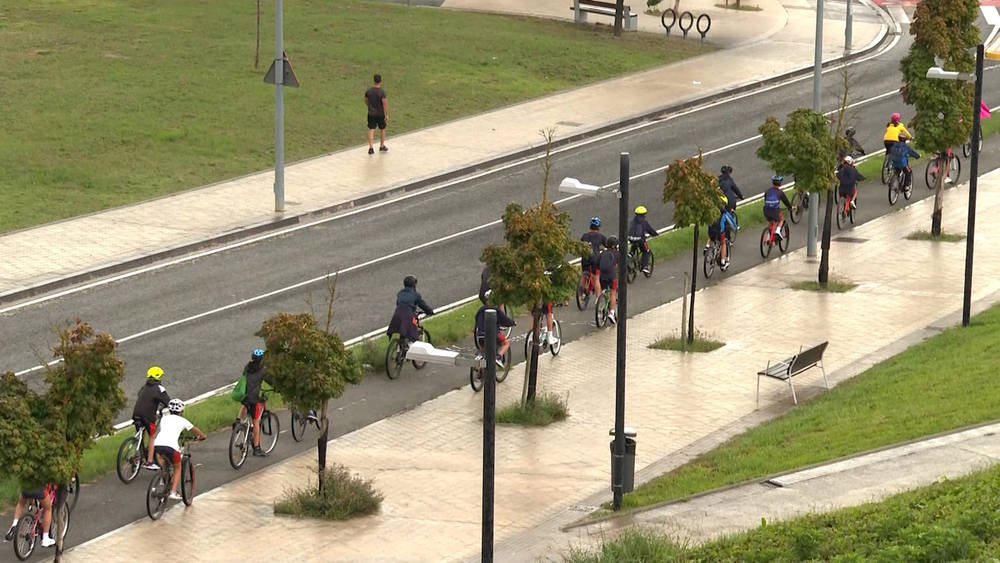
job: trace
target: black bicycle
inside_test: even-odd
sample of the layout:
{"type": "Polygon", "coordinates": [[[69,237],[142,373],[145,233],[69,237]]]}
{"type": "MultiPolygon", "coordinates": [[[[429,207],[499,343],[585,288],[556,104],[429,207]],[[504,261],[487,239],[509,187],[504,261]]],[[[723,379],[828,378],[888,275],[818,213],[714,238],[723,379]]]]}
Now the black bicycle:
{"type": "Polygon", "coordinates": [[[640,243],[636,241],[629,241],[629,249],[627,273],[627,279],[628,283],[633,283],[637,276],[639,271],[643,272],[643,275],[648,278],[651,277],[654,268],[655,260],[653,251],[649,249],[649,265],[648,270],[642,271],[641,269],[642,251],[640,247],[640,243]]]}
{"type": "MultiPolygon", "coordinates": [[[[390,339],[386,349],[385,368],[386,375],[393,380],[398,378],[406,361],[406,356],[409,346],[406,338],[398,334],[394,334],[390,339]]],[[[417,316],[418,340],[432,345],[431,333],[424,328],[420,322],[423,317],[417,316]]],[[[420,370],[424,368],[427,363],[413,360],[411,363],[415,369],[420,370]]]]}
{"type": "Polygon", "coordinates": [[[297,443],[303,439],[305,430],[309,424],[314,424],[318,430],[321,430],[320,420],[315,410],[311,410],[304,414],[297,411],[292,411],[291,422],[291,430],[293,438],[297,443]]]}
{"type": "MultiPolygon", "coordinates": [[[[152,520],[158,520],[165,511],[171,490],[175,468],[173,462],[160,455],[159,460],[161,468],[152,478],[147,489],[146,501],[147,513],[152,520]]],[[[182,437],[179,441],[181,457],[181,481],[180,485],[182,500],[186,507],[193,503],[195,478],[194,468],[191,460],[190,443],[201,439],[192,437],[182,437]]]]}
{"type": "MultiPolygon", "coordinates": [[[[248,409],[246,415],[233,427],[229,447],[229,462],[234,469],[239,469],[245,462],[248,452],[252,450],[253,432],[251,424],[251,414],[248,409]]],[[[269,454],[275,447],[280,431],[280,422],[277,416],[266,408],[267,396],[274,391],[261,390],[261,402],[264,406],[259,422],[260,427],[261,449],[265,455],[269,454]]]]}

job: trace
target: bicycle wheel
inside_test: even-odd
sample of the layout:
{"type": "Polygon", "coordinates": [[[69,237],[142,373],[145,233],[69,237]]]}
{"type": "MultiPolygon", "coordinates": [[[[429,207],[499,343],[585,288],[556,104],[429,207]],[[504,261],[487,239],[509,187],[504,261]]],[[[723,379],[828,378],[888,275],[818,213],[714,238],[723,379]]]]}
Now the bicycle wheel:
{"type": "Polygon", "coordinates": [[[503,369],[498,369],[496,372],[496,376],[495,378],[497,383],[503,382],[506,378],[512,366],[512,353],[509,346],[508,349],[503,356],[504,365],[503,369]]]}
{"type": "Polygon", "coordinates": [[[838,229],[842,229],[844,224],[846,224],[846,218],[844,206],[842,205],[838,207],[836,213],[837,225],[838,229]]]}
{"type": "Polygon", "coordinates": [[[891,165],[891,161],[889,159],[888,151],[884,158],[881,174],[881,179],[883,184],[886,185],[887,184],[892,171],[891,165]]]}
{"type": "Polygon", "coordinates": [[[762,257],[766,259],[769,255],[772,245],[770,241],[771,236],[770,233],[770,226],[763,229],[760,241],[760,253],[762,257]]]}
{"type": "MultiPolygon", "coordinates": [[[[912,196],[913,189],[912,178],[911,176],[910,183],[903,188],[902,189],[905,200],[909,200],[912,196]]],[[[905,178],[901,180],[901,183],[905,182],[905,178]]]]}
{"type": "Polygon", "coordinates": [[[562,341],[561,324],[559,320],[553,318],[553,327],[552,332],[556,339],[557,339],[557,343],[554,345],[550,345],[549,348],[550,353],[554,356],[558,355],[562,345],[562,341]]]}
{"type": "Polygon", "coordinates": [[[270,454],[276,445],[280,432],[280,421],[276,414],[265,409],[260,420],[261,429],[260,433],[261,437],[261,448],[265,454],[270,454]]]}
{"type": "Polygon", "coordinates": [[[401,372],[402,366],[406,359],[402,355],[400,347],[400,336],[391,337],[386,349],[385,371],[390,380],[394,380],[398,378],[401,372]]]}
{"type": "MultiPolygon", "coordinates": [[[[68,505],[58,512],[58,518],[61,522],[62,526],[62,536],[64,540],[68,532],[70,525],[71,510],[69,510],[68,505]]],[[[53,518],[49,532],[50,537],[55,537],[56,533],[56,528],[57,522],[56,518],[53,518]]]]}
{"type": "Polygon", "coordinates": [[[194,487],[195,481],[194,468],[189,458],[185,458],[182,460],[181,471],[181,491],[183,502],[187,507],[192,505],[194,497],[194,487]]]}
{"type": "Polygon", "coordinates": [[[789,242],[789,228],[787,223],[783,223],[780,231],[782,236],[777,241],[780,252],[783,253],[787,250],[789,242]]]}
{"type": "Polygon", "coordinates": [[[953,183],[957,184],[959,180],[961,173],[961,160],[957,156],[953,156],[950,160],[949,169],[949,174],[948,178],[953,183]]]}
{"type": "Polygon", "coordinates": [[[40,517],[34,513],[30,513],[24,515],[19,521],[15,531],[14,548],[17,558],[22,561],[27,560],[33,552],[39,537],[35,532],[36,526],[40,527],[40,517]]]}
{"type": "Polygon", "coordinates": [[[484,383],[484,377],[481,375],[485,368],[470,367],[469,377],[470,381],[470,385],[473,391],[477,393],[482,390],[484,383]]]}
{"type": "MultiPolygon", "coordinates": [[[[422,327],[418,327],[419,339],[421,341],[432,345],[432,340],[429,331],[422,327]]],[[[415,369],[420,370],[426,366],[426,362],[410,361],[415,369]]]]}
{"type": "Polygon", "coordinates": [[[890,205],[894,205],[898,200],[900,189],[900,185],[901,181],[900,174],[894,173],[890,179],[887,190],[888,192],[888,200],[890,205]]]}
{"type": "Polygon", "coordinates": [[[607,322],[610,308],[609,303],[609,298],[605,290],[598,298],[595,307],[595,322],[597,327],[603,327],[607,322]]]}
{"type": "Polygon", "coordinates": [[[237,470],[242,466],[245,461],[249,447],[248,433],[249,427],[245,422],[242,422],[233,429],[229,446],[229,461],[232,467],[237,470]]]}
{"type": "Polygon", "coordinates": [[[847,210],[847,215],[852,226],[855,222],[855,216],[856,210],[854,206],[852,206],[847,210]]]}
{"type": "Polygon", "coordinates": [[[967,158],[971,156],[972,141],[970,137],[964,144],[963,142],[962,148],[963,156],[967,158]]]}
{"type": "Polygon", "coordinates": [[[68,485],[66,504],[70,511],[74,510],[78,501],[80,493],[80,480],[78,472],[74,472],[69,484],[68,485]]]}
{"type": "Polygon", "coordinates": [[[798,224],[801,219],[804,207],[802,202],[805,198],[803,190],[796,190],[791,201],[794,211],[788,215],[794,224],[798,224]]]}
{"type": "Polygon", "coordinates": [[[714,272],[716,261],[716,243],[713,242],[708,248],[706,248],[703,254],[703,270],[706,278],[710,278],[714,272]]]}
{"type": "Polygon", "coordinates": [[[627,272],[627,283],[633,283],[638,274],[639,264],[637,258],[637,248],[633,246],[628,255],[627,272]]]}
{"type": "Polygon", "coordinates": [[[305,430],[308,422],[307,417],[302,415],[297,411],[293,411],[291,419],[291,430],[292,436],[295,442],[299,442],[303,439],[305,430]]]}
{"type": "Polygon", "coordinates": [[[156,520],[160,518],[165,510],[170,489],[165,471],[158,471],[151,480],[147,490],[146,501],[147,513],[152,520],[156,520]]]}
{"type": "Polygon", "coordinates": [[[580,311],[585,310],[589,304],[590,294],[590,276],[586,273],[582,275],[577,287],[576,294],[576,303],[580,311]]]}
{"type": "Polygon", "coordinates": [[[655,261],[655,256],[651,249],[649,255],[649,262],[648,273],[644,272],[643,273],[646,278],[650,278],[654,269],[655,261]]]}
{"type": "Polygon", "coordinates": [[[142,456],[139,450],[139,441],[135,436],[131,436],[122,442],[119,449],[116,468],[118,477],[122,482],[127,484],[132,482],[136,477],[140,469],[142,462],[142,456]]]}
{"type": "Polygon", "coordinates": [[[928,189],[934,189],[936,185],[937,176],[939,165],[938,157],[929,161],[925,169],[925,181],[928,189]]]}

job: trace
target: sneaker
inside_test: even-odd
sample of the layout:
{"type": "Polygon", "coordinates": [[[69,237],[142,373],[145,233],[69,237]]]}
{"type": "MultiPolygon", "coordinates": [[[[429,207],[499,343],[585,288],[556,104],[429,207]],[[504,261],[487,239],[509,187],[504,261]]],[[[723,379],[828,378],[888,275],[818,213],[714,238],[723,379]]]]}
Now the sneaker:
{"type": "Polygon", "coordinates": [[[265,456],[265,455],[262,449],[258,446],[253,448],[253,454],[254,456],[261,457],[265,456]]]}
{"type": "Polygon", "coordinates": [[[500,356],[495,357],[495,362],[498,367],[503,368],[505,367],[504,359],[500,356]]]}
{"type": "Polygon", "coordinates": [[[727,259],[723,261],[720,267],[722,271],[726,271],[730,265],[730,261],[727,256],[727,259]]]}
{"type": "Polygon", "coordinates": [[[41,541],[41,546],[45,548],[51,547],[55,546],[56,542],[53,538],[49,537],[43,537],[41,541]]]}
{"type": "Polygon", "coordinates": [[[781,229],[775,229],[775,236],[777,240],[779,240],[783,239],[783,236],[781,232],[781,229]]]}
{"type": "Polygon", "coordinates": [[[9,530],[7,532],[5,536],[5,541],[11,541],[14,539],[15,535],[16,526],[11,526],[9,530]]]}
{"type": "Polygon", "coordinates": [[[952,179],[950,177],[946,177],[945,182],[946,184],[953,183],[952,179]]]}
{"type": "Polygon", "coordinates": [[[143,469],[144,468],[148,470],[159,470],[160,466],[154,462],[148,462],[143,465],[143,469]]]}
{"type": "Polygon", "coordinates": [[[610,311],[608,316],[608,320],[613,324],[616,324],[616,315],[614,311],[610,311]]]}
{"type": "Polygon", "coordinates": [[[852,209],[857,209],[857,205],[856,200],[853,200],[850,205],[852,209]]]}
{"type": "Polygon", "coordinates": [[[642,271],[643,274],[648,276],[650,274],[650,270],[647,268],[642,269],[642,271]]]}
{"type": "Polygon", "coordinates": [[[559,342],[558,338],[555,337],[553,333],[549,332],[551,333],[548,333],[547,342],[550,346],[556,346],[559,342]]]}
{"type": "Polygon", "coordinates": [[[384,146],[380,146],[379,151],[382,152],[386,152],[389,150],[386,146],[382,145],[384,146]]]}
{"type": "Polygon", "coordinates": [[[373,155],[375,151],[374,152],[374,148],[370,147],[368,153],[369,155],[373,155]]]}
{"type": "Polygon", "coordinates": [[[183,500],[181,495],[180,494],[176,492],[172,492],[168,497],[169,500],[183,500]]]}

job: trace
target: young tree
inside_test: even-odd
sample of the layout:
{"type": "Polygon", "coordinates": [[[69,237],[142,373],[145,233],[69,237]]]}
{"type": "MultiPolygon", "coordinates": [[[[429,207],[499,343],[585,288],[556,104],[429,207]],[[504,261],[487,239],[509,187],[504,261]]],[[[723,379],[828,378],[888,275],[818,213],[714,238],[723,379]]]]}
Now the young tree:
{"type": "MultiPolygon", "coordinates": [[[[56,330],[61,341],[54,351],[55,357],[63,360],[46,370],[45,381],[48,390],[40,395],[12,373],[0,375],[0,466],[17,478],[22,489],[36,489],[52,483],[59,486],[55,510],[65,510],[66,486],[81,465],[83,452],[92,442],[94,436],[112,434],[114,417],[125,407],[126,397],[120,385],[125,365],[115,352],[117,344],[109,334],[96,334],[90,325],[78,320],[73,328],[56,330]]],[[[56,561],[60,560],[63,552],[62,529],[56,529],[56,561]]],[[[54,518],[57,528],[61,527],[61,518],[54,518]]]]}
{"type": "MultiPolygon", "coordinates": [[[[768,163],[776,173],[795,177],[796,188],[807,193],[827,193],[827,201],[823,231],[823,243],[819,274],[819,283],[825,286],[828,279],[830,225],[833,211],[833,188],[838,157],[838,149],[846,144],[842,137],[843,116],[846,105],[842,103],[835,130],[831,131],[830,122],[826,116],[812,109],[800,107],[789,114],[783,128],[776,117],[770,115],[758,129],[764,138],[762,144],[757,150],[757,156],[768,163]]],[[[846,100],[847,90],[845,85],[844,95],[846,100]]]]}
{"type": "Polygon", "coordinates": [[[364,374],[359,361],[346,348],[336,331],[331,331],[336,284],[335,279],[328,285],[327,320],[325,328],[321,328],[312,313],[279,313],[266,320],[255,334],[265,340],[264,365],[273,381],[275,389],[292,409],[301,413],[318,410],[323,431],[317,441],[318,456],[318,486],[322,492],[328,438],[329,424],[327,413],[329,401],[342,395],[347,385],[360,383],[364,374]]]}
{"type": "Polygon", "coordinates": [[[546,132],[547,147],[543,167],[544,175],[541,203],[526,209],[517,203],[510,203],[505,210],[503,217],[505,243],[486,246],[480,258],[490,269],[491,302],[513,307],[524,307],[533,312],[531,353],[528,359],[526,389],[522,404],[534,400],[537,383],[537,364],[539,349],[539,332],[542,311],[539,304],[561,302],[573,295],[578,281],[577,271],[567,262],[567,255],[580,256],[589,254],[590,246],[574,238],[570,232],[571,220],[569,213],[558,211],[555,205],[547,199],[550,154],[553,131],[546,132]]]}
{"type": "MultiPolygon", "coordinates": [[[[907,55],[900,64],[905,84],[903,94],[905,103],[915,106],[916,114],[910,125],[916,132],[915,143],[917,147],[931,152],[944,153],[951,147],[963,144],[971,132],[972,118],[974,96],[973,83],[963,81],[928,79],[925,74],[930,67],[937,66],[935,59],[940,59],[945,70],[972,73],[975,67],[975,55],[972,50],[981,42],[977,24],[979,4],[976,0],[923,0],[917,6],[909,33],[915,37],[907,55]]],[[[946,155],[939,169],[937,181],[931,231],[935,235],[940,235],[944,185],[950,169],[950,155],[946,155]]]]}
{"type": "Polygon", "coordinates": [[[697,283],[699,240],[699,225],[709,225],[719,218],[720,197],[722,193],[719,188],[717,176],[704,169],[701,149],[698,156],[686,159],[678,159],[665,170],[666,177],[663,192],[663,201],[674,205],[673,218],[676,227],[681,228],[694,226],[693,247],[693,260],[689,317],[688,343],[692,343],[694,336],[694,300],[697,283]]]}

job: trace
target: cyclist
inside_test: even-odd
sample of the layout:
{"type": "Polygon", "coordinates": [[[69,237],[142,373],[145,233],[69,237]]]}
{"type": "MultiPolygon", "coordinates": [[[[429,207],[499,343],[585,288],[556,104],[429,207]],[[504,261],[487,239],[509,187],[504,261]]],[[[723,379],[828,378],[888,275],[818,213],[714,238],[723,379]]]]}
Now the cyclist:
{"type": "Polygon", "coordinates": [[[865,155],[866,151],[859,142],[855,139],[856,131],[855,127],[848,127],[845,132],[845,139],[848,144],[846,155],[850,155],[854,158],[865,155]]]}
{"type": "Polygon", "coordinates": [[[428,316],[434,315],[434,311],[423,299],[416,289],[417,279],[413,276],[406,276],[403,282],[404,288],[397,293],[396,307],[387,332],[390,337],[394,334],[398,334],[402,337],[404,350],[406,345],[419,339],[417,312],[418,307],[428,316]]]}
{"type": "Polygon", "coordinates": [[[143,427],[147,430],[149,437],[144,468],[154,470],[160,469],[153,459],[153,439],[157,430],[156,420],[158,412],[161,407],[166,407],[170,401],[170,397],[161,383],[164,372],[159,366],[152,366],[147,371],[147,378],[145,383],[138,393],[132,416],[137,429],[143,427]]]}
{"type": "Polygon", "coordinates": [[[602,287],[610,290],[610,304],[609,319],[614,325],[616,321],[617,289],[618,286],[617,271],[620,255],[618,248],[619,242],[618,237],[613,235],[607,239],[607,244],[605,250],[600,254],[599,261],[600,283],[602,287]]]}
{"type": "Polygon", "coordinates": [[[898,140],[900,132],[906,133],[908,137],[912,138],[910,132],[906,129],[905,125],[900,122],[901,117],[899,113],[893,113],[888,124],[887,123],[883,139],[886,151],[890,151],[892,147],[898,140]]]}
{"type": "Polygon", "coordinates": [[[742,193],[731,176],[733,169],[731,166],[726,165],[722,167],[720,176],[718,177],[719,187],[727,199],[726,205],[726,209],[731,212],[736,209],[738,199],[743,199],[744,197],[742,193]]]}
{"type": "MultiPolygon", "coordinates": [[[[509,348],[509,343],[500,330],[501,327],[511,327],[516,326],[515,321],[508,316],[502,311],[497,308],[497,321],[498,331],[496,336],[497,340],[497,353],[495,360],[498,366],[502,368],[504,365],[503,356],[509,348]]],[[[485,311],[492,307],[487,304],[483,304],[475,315],[475,324],[474,333],[477,345],[481,350],[485,351],[485,311]]]]}
{"type": "Polygon", "coordinates": [[[719,196],[720,200],[719,205],[720,217],[708,227],[709,241],[706,245],[708,249],[714,241],[720,242],[720,262],[723,272],[729,267],[729,259],[727,252],[725,241],[727,236],[731,236],[732,231],[737,229],[733,216],[728,207],[729,198],[720,192],[719,196]]]}
{"type": "Polygon", "coordinates": [[[263,382],[267,381],[269,385],[273,385],[271,379],[267,377],[265,368],[262,363],[264,350],[258,348],[253,350],[251,359],[244,368],[243,374],[246,378],[246,394],[241,404],[240,411],[233,425],[233,429],[238,425],[241,418],[249,412],[253,431],[253,456],[265,456],[260,447],[260,420],[265,406],[261,396],[261,387],[263,382]]]}
{"type": "Polygon", "coordinates": [[[601,291],[601,287],[599,279],[599,256],[601,251],[607,244],[607,238],[600,232],[601,220],[598,216],[590,219],[590,230],[581,236],[581,240],[589,244],[592,251],[590,255],[582,258],[581,263],[581,268],[589,272],[596,282],[596,294],[600,295],[601,291]]]}
{"type": "MultiPolygon", "coordinates": [[[[843,164],[837,173],[837,177],[839,184],[839,192],[841,196],[847,198],[852,208],[857,209],[856,196],[857,183],[866,179],[854,166],[854,159],[849,155],[844,157],[843,164]]],[[[902,132],[900,136],[906,136],[902,132]]]]}
{"type": "Polygon", "coordinates": [[[481,282],[479,292],[479,299],[484,305],[487,304],[490,291],[490,284],[489,282],[491,274],[488,264],[486,265],[481,274],[481,282]]]}
{"type": "Polygon", "coordinates": [[[27,490],[22,490],[14,511],[13,523],[5,536],[5,541],[12,541],[15,536],[16,528],[20,519],[25,513],[29,500],[39,500],[41,504],[43,514],[42,519],[42,528],[43,532],[41,544],[42,547],[51,547],[55,545],[56,540],[50,537],[49,531],[51,526],[52,514],[52,500],[51,495],[54,491],[54,487],[50,485],[46,485],[42,488],[27,490]]]}
{"type": "Polygon", "coordinates": [[[901,131],[898,142],[893,145],[889,152],[894,170],[901,170],[904,175],[904,188],[910,186],[912,179],[912,171],[908,164],[909,158],[919,159],[920,155],[908,145],[909,135],[901,131]]]}
{"type": "Polygon", "coordinates": [[[191,431],[197,436],[199,441],[204,440],[206,436],[189,421],[182,416],[185,406],[181,399],[172,399],[168,405],[168,414],[163,417],[160,422],[160,429],[155,438],[154,449],[155,453],[162,461],[173,464],[175,468],[169,498],[173,500],[181,500],[181,496],[177,493],[177,489],[181,475],[180,465],[182,460],[180,451],[179,440],[180,434],[184,431],[191,431]]]}
{"type": "Polygon", "coordinates": [[[658,234],[650,225],[646,218],[647,210],[644,206],[640,205],[635,210],[635,216],[630,223],[628,230],[628,237],[630,242],[638,245],[642,251],[641,264],[641,268],[643,273],[648,275],[650,273],[649,266],[649,259],[650,253],[647,241],[647,236],[654,237],[658,234]]]}
{"type": "Polygon", "coordinates": [[[783,216],[780,210],[780,204],[784,203],[787,209],[791,209],[793,207],[781,187],[783,178],[780,174],[776,174],[771,177],[772,186],[765,191],[764,198],[764,202],[763,211],[765,219],[776,222],[776,228],[775,232],[778,238],[782,238],[781,231],[783,224],[783,216]]]}

